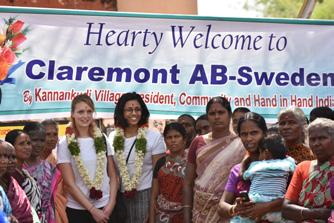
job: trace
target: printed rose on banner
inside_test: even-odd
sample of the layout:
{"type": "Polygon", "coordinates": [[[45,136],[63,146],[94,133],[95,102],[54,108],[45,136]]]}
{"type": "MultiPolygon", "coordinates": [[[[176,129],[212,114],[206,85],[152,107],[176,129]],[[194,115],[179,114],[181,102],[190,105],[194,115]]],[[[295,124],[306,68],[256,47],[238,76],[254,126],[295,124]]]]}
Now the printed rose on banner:
{"type": "MultiPolygon", "coordinates": [[[[24,49],[19,49],[19,46],[27,39],[26,35],[29,31],[29,27],[24,27],[24,22],[15,18],[9,18],[8,20],[4,19],[5,25],[1,27],[2,33],[0,30],[0,86],[6,83],[15,84],[15,79],[9,76],[17,69],[25,63],[21,61],[15,62],[20,55],[26,50],[24,49]]],[[[0,90],[0,103],[1,105],[2,94],[1,87],[0,90]]]]}

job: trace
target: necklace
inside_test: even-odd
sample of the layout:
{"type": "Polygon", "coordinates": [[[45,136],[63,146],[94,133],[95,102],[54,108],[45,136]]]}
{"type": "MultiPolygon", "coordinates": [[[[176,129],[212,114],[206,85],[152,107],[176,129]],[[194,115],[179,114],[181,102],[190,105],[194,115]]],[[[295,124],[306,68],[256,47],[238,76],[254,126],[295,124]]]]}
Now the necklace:
{"type": "Polygon", "coordinates": [[[85,185],[90,189],[89,192],[90,192],[89,197],[96,200],[102,198],[102,194],[101,187],[103,178],[103,174],[105,166],[106,153],[106,146],[105,141],[101,132],[97,127],[94,127],[94,146],[96,151],[97,159],[97,166],[94,180],[90,179],[87,168],[85,167],[83,162],[80,156],[80,148],[77,139],[71,126],[66,128],[66,132],[65,132],[69,150],[71,154],[74,159],[80,175],[82,178],[85,185]]]}
{"type": "Polygon", "coordinates": [[[136,188],[138,184],[142,171],[143,162],[146,151],[147,142],[146,135],[147,127],[142,127],[138,129],[138,133],[136,138],[135,147],[136,154],[135,161],[135,171],[134,175],[130,178],[130,174],[129,174],[124,153],[124,143],[125,139],[124,134],[124,130],[121,128],[116,128],[114,137],[113,144],[115,151],[115,156],[118,162],[120,173],[124,187],[125,191],[125,197],[133,197],[136,191],[136,188]]]}

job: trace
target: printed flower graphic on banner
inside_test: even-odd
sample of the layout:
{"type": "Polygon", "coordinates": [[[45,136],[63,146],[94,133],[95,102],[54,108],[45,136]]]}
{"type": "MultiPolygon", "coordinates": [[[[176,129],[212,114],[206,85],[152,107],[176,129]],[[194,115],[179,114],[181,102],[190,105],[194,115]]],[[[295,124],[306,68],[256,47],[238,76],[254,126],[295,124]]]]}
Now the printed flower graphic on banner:
{"type": "MultiPolygon", "coordinates": [[[[5,23],[4,27],[0,27],[0,86],[6,83],[15,84],[15,79],[9,76],[16,70],[25,63],[21,61],[16,62],[17,58],[26,50],[18,48],[26,39],[26,35],[29,31],[29,27],[23,28],[24,22],[15,18],[9,18],[8,20],[4,19],[4,23],[5,23]]],[[[0,103],[1,105],[2,94],[1,87],[0,90],[0,103]]]]}

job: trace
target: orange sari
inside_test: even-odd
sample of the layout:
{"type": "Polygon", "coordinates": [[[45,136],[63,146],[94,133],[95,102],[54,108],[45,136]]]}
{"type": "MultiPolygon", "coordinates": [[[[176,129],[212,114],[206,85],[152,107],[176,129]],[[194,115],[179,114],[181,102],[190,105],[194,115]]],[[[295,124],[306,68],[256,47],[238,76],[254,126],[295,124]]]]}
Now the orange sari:
{"type": "MultiPolygon", "coordinates": [[[[197,157],[196,161],[197,167],[196,169],[197,177],[195,181],[194,191],[193,212],[193,223],[201,223],[205,222],[210,223],[223,222],[223,219],[220,218],[218,214],[218,205],[224,190],[231,168],[236,164],[241,162],[245,154],[245,150],[240,138],[233,134],[229,134],[231,135],[211,141],[209,138],[204,139],[209,143],[197,150],[197,157]]],[[[206,137],[210,136],[210,134],[205,136],[206,137]]]]}

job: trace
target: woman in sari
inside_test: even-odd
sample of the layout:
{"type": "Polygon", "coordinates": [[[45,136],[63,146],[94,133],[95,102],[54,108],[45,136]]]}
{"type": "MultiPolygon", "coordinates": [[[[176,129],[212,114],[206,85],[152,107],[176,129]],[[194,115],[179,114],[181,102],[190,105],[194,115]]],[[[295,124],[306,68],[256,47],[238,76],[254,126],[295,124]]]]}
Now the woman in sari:
{"type": "MultiPolygon", "coordinates": [[[[17,223],[18,221],[12,214],[12,209],[6,193],[1,185],[0,186],[0,212],[1,210],[4,214],[4,218],[6,223],[9,221],[9,222],[13,223],[17,223]]],[[[5,174],[6,174],[9,160],[8,157],[8,153],[6,149],[7,144],[0,140],[0,179],[2,182],[5,174]]]]}
{"type": "Polygon", "coordinates": [[[279,133],[283,138],[286,146],[288,150],[287,155],[290,156],[296,160],[297,164],[305,160],[313,160],[314,156],[312,152],[308,146],[306,146],[306,133],[305,129],[306,121],[306,117],[303,111],[299,108],[295,107],[291,107],[281,111],[278,115],[278,127],[279,133]]]}
{"type": "Polygon", "coordinates": [[[44,149],[41,155],[41,159],[48,161],[55,169],[53,184],[52,188],[55,188],[55,192],[53,193],[53,197],[55,209],[55,219],[57,223],[69,223],[66,215],[66,204],[67,202],[66,193],[64,189],[63,179],[60,171],[56,168],[57,158],[57,147],[59,139],[58,134],[59,136],[59,130],[58,125],[56,121],[52,119],[47,119],[40,122],[44,127],[46,132],[45,145],[44,149]]]}
{"type": "Polygon", "coordinates": [[[6,149],[8,156],[8,160],[7,171],[5,175],[1,179],[1,185],[6,193],[12,209],[12,213],[17,219],[21,223],[32,223],[40,222],[38,217],[35,211],[31,206],[30,202],[25,193],[18,183],[11,175],[15,169],[15,151],[13,146],[7,142],[2,142],[1,149],[6,149]]]}
{"type": "Polygon", "coordinates": [[[230,222],[249,222],[250,219],[257,219],[261,222],[267,222],[264,220],[260,220],[262,216],[270,212],[276,211],[280,211],[282,206],[283,200],[282,198],[275,199],[265,202],[241,202],[242,192],[249,192],[250,188],[250,180],[244,180],[243,176],[245,172],[249,171],[250,166],[254,165],[260,159],[260,148],[264,138],[267,133],[267,126],[264,118],[259,114],[252,112],[248,112],[239,120],[238,124],[237,131],[246,150],[247,150],[247,154],[241,163],[236,165],[231,169],[227,184],[220,202],[220,213],[223,218],[228,219],[233,218],[230,222]]]}
{"type": "Polygon", "coordinates": [[[55,169],[48,161],[42,160],[40,155],[44,148],[45,142],[45,129],[40,123],[36,122],[32,122],[27,124],[26,124],[23,130],[29,135],[31,142],[32,148],[32,152],[28,160],[26,160],[23,166],[30,174],[31,176],[35,178],[40,189],[41,193],[42,218],[44,222],[50,223],[54,223],[55,221],[54,211],[53,194],[54,193],[53,180],[55,169]]]}
{"type": "Polygon", "coordinates": [[[183,180],[185,175],[186,159],[185,146],[186,148],[187,135],[186,131],[182,124],[178,123],[170,123],[165,128],[163,133],[167,149],[168,149],[166,156],[159,159],[154,167],[150,211],[150,223],[183,223],[183,180]]]}
{"type": "Polygon", "coordinates": [[[323,118],[318,118],[310,124],[308,128],[309,134],[309,144],[316,157],[316,160],[301,162],[297,167],[292,178],[285,197],[282,213],[284,218],[298,222],[326,222],[329,217],[334,206],[333,200],[331,196],[330,180],[334,177],[334,161],[333,157],[334,153],[334,121],[323,118]]]}
{"type": "Polygon", "coordinates": [[[229,101],[225,98],[221,97],[213,97],[208,103],[206,107],[206,112],[208,116],[208,120],[212,128],[212,132],[194,139],[189,150],[184,187],[184,222],[211,222],[222,222],[218,213],[218,207],[219,201],[223,193],[230,169],[236,164],[240,162],[244,156],[245,152],[244,148],[239,137],[234,134],[230,129],[231,115],[231,109],[229,101]]]}
{"type": "Polygon", "coordinates": [[[24,162],[30,157],[32,149],[31,144],[30,137],[25,133],[21,130],[16,129],[12,130],[6,134],[5,140],[13,145],[15,149],[16,159],[16,168],[12,169],[14,170],[11,174],[19,184],[26,194],[29,200],[31,205],[35,210],[41,220],[42,215],[41,202],[41,195],[40,190],[34,178],[32,178],[28,171],[22,168],[24,162]]]}

